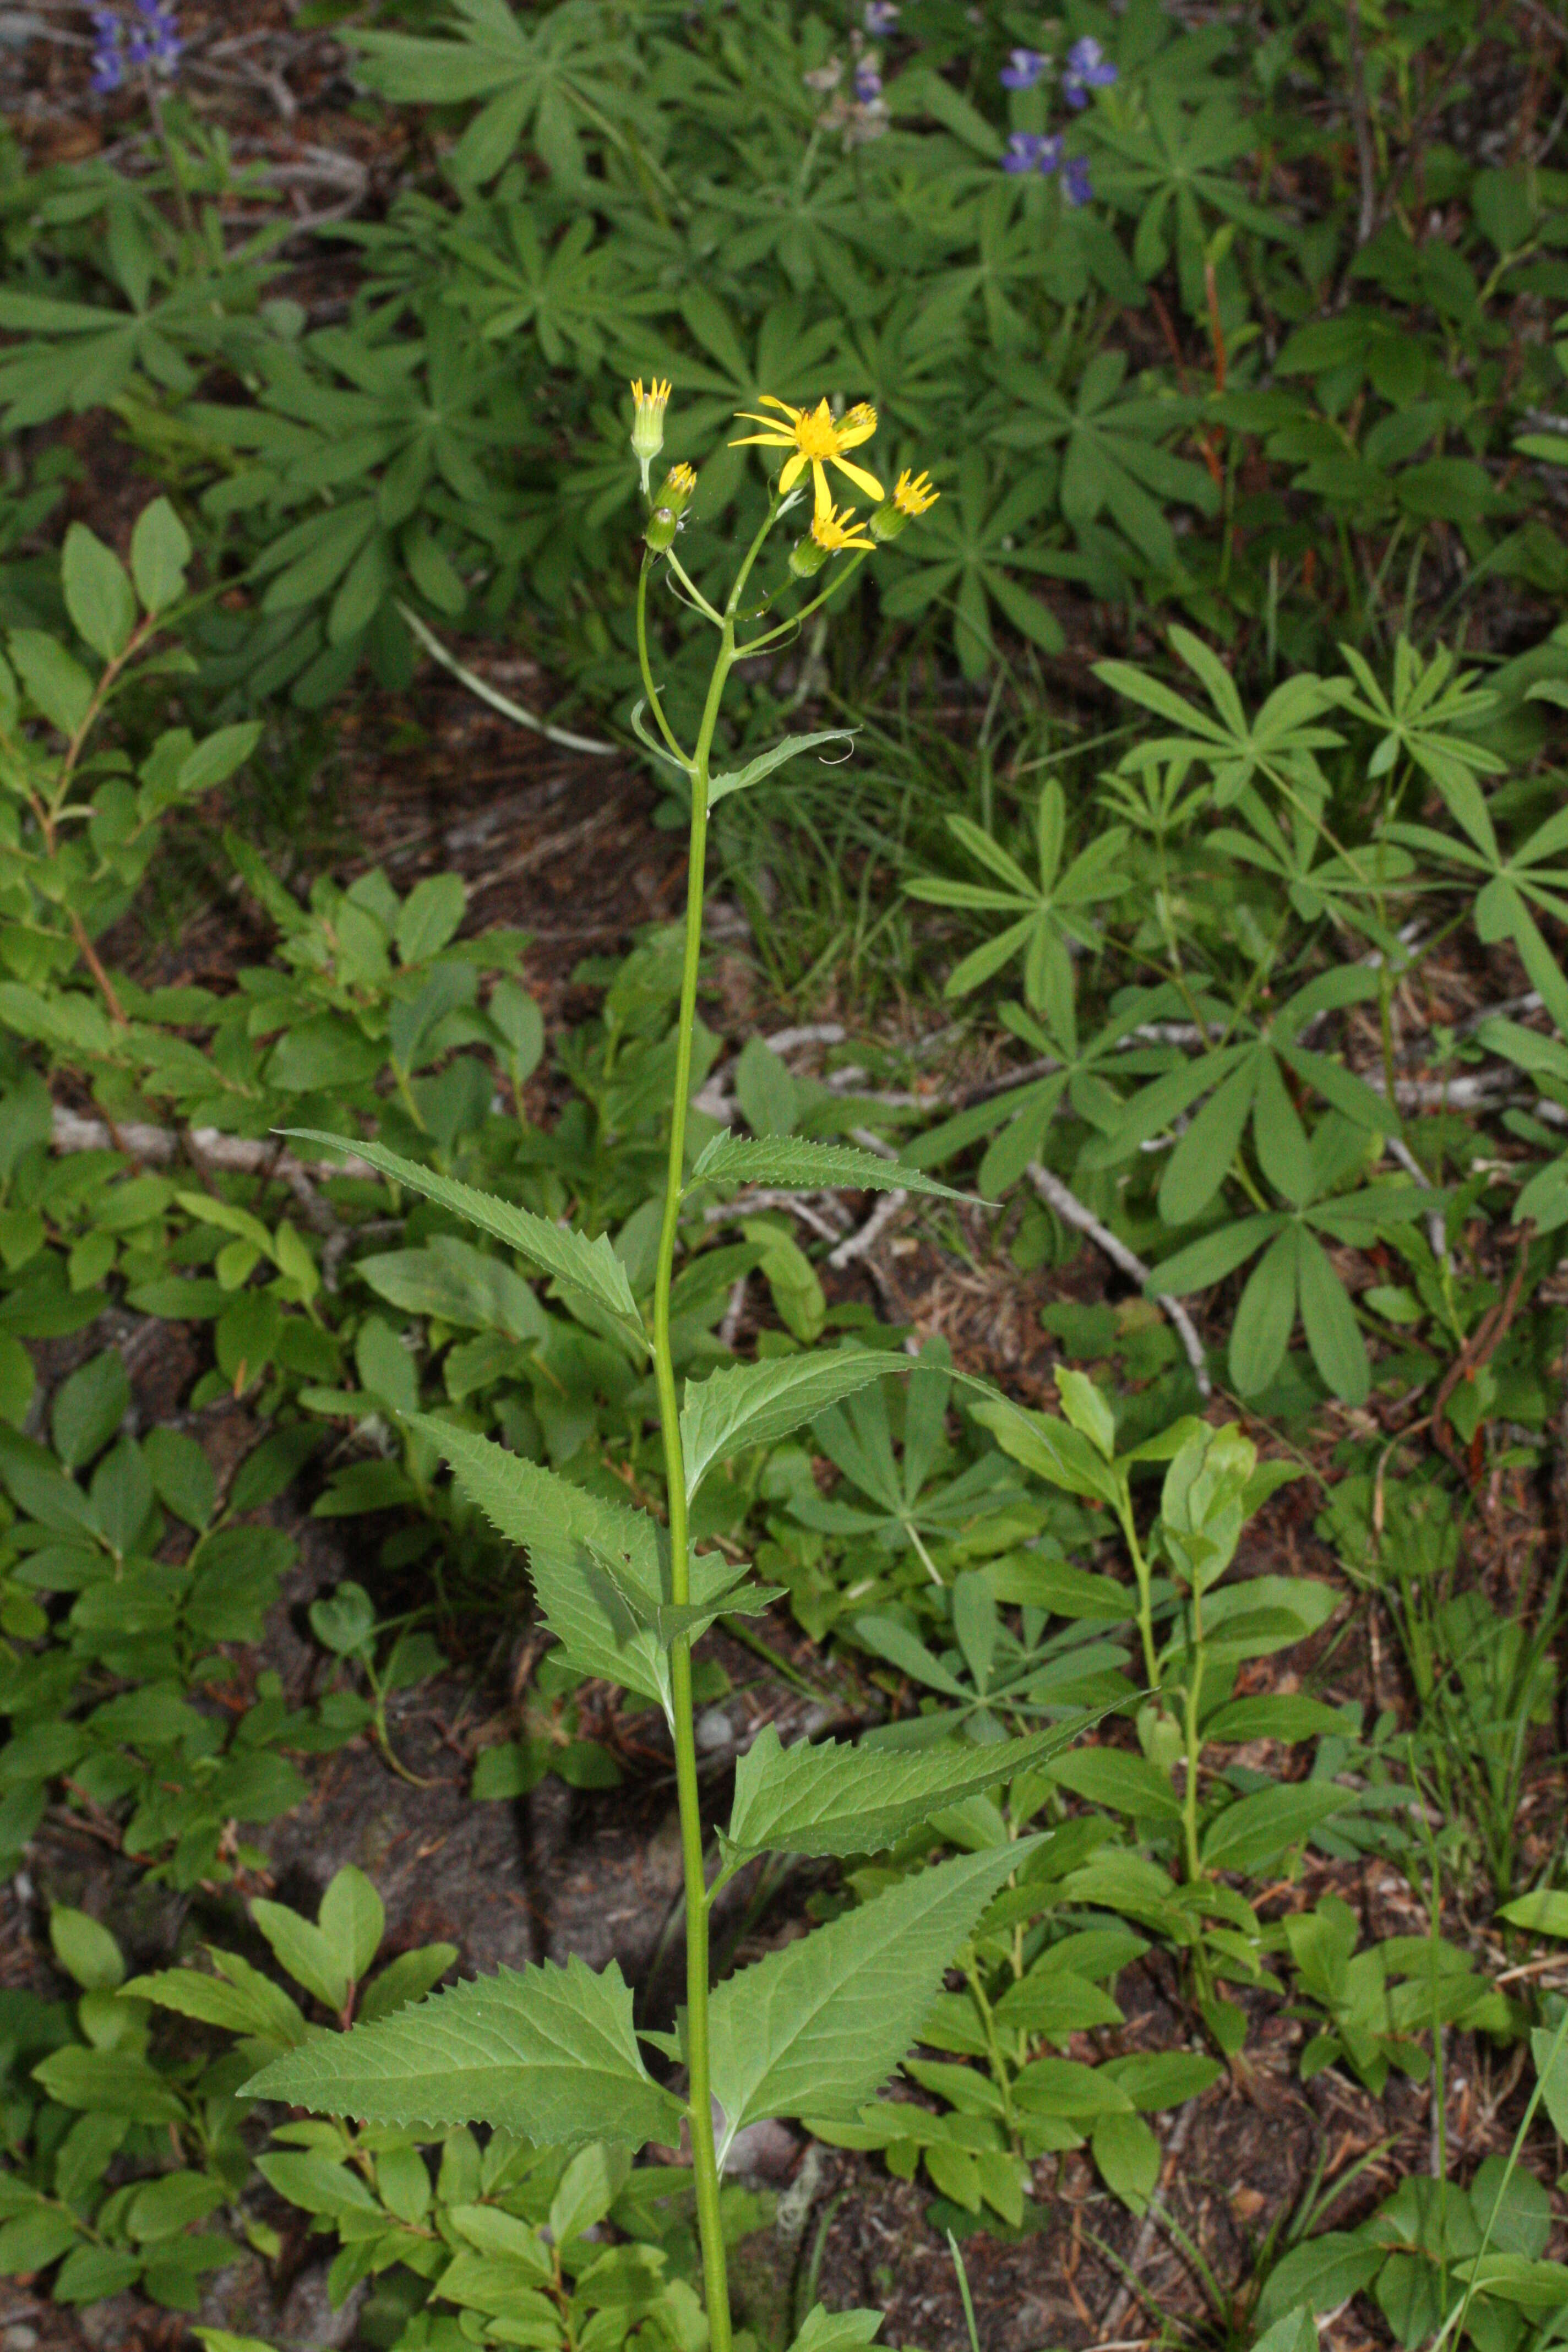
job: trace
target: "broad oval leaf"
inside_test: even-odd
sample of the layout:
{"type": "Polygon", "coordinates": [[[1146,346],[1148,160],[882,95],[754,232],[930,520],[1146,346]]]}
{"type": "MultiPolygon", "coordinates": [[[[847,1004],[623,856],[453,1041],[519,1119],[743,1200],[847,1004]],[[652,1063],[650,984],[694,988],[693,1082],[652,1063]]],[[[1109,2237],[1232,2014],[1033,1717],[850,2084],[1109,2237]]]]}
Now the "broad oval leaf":
{"type": "Polygon", "coordinates": [[[1345,1791],[1319,1784],[1285,1784],[1261,1790],[1229,1805],[1210,1824],[1202,1841],[1201,1858],[1206,1869],[1249,1873],[1267,1865],[1310,1834],[1320,1823],[1354,1801],[1345,1791]]]}

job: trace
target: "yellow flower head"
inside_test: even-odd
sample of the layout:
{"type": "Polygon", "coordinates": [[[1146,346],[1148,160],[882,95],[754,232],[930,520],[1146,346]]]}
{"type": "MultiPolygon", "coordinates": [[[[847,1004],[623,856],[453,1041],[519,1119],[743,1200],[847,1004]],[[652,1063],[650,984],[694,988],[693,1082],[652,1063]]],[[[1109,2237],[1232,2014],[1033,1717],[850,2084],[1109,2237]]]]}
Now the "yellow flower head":
{"type": "Polygon", "coordinates": [[[779,493],[786,493],[809,465],[813,473],[816,517],[819,520],[832,513],[832,500],[825,467],[831,464],[867,495],[880,500],[884,495],[880,482],[865,468],[848,463],[842,453],[870,438],[877,429],[877,415],[869,404],[861,403],[835,422],[825,397],[814,411],[794,407],[773,395],[762,395],[762,405],[782,413],[776,417],[739,411],[740,416],[769,428],[757,436],[742,436],[730,446],[760,446],[789,451],[779,477],[779,493]]]}
{"type": "Polygon", "coordinates": [[[810,530],[810,537],[830,554],[853,549],[870,549],[873,545],[851,509],[837,509],[830,503],[826,509],[815,512],[810,530]]]}
{"type": "Polygon", "coordinates": [[[900,534],[910,520],[921,517],[932,507],[941,494],[931,487],[926,472],[912,477],[907,467],[900,476],[891,495],[869,519],[869,526],[874,541],[884,544],[900,534]]]}
{"type": "Polygon", "coordinates": [[[931,485],[928,476],[924,471],[913,478],[906,468],[899,478],[892,494],[893,503],[898,511],[910,520],[926,513],[941,495],[931,485]]]}
{"type": "Polygon", "coordinates": [[[679,462],[671,469],[667,481],[666,491],[689,499],[697,488],[697,475],[689,463],[679,462]]]}
{"type": "Polygon", "coordinates": [[[635,410],[630,446],[640,467],[644,495],[647,495],[650,464],[663,446],[665,409],[671,393],[670,382],[655,378],[646,394],[640,378],[631,382],[635,410]]]}

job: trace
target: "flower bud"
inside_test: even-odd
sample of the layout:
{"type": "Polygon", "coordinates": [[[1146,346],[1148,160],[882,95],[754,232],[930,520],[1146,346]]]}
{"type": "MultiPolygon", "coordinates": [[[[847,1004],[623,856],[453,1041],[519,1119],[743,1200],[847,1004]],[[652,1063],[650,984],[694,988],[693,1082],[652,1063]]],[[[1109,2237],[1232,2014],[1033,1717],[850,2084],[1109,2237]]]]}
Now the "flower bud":
{"type": "Polygon", "coordinates": [[[788,561],[789,572],[797,579],[812,578],[821,570],[827,558],[828,549],[809,536],[800,541],[792,550],[788,561]]]}
{"type": "Polygon", "coordinates": [[[671,468],[661,486],[655,503],[657,509],[668,510],[679,520],[697,487],[697,475],[689,464],[682,462],[671,468]]]}
{"type": "Polygon", "coordinates": [[[912,478],[907,468],[900,477],[890,496],[869,517],[869,530],[874,540],[880,543],[890,541],[903,530],[909,520],[920,517],[935,503],[940,494],[933,489],[925,473],[912,478]]]}
{"type": "Polygon", "coordinates": [[[655,508],[645,529],[644,539],[648,549],[656,554],[667,551],[673,544],[679,526],[678,514],[663,504],[655,508]]]}
{"type": "Polygon", "coordinates": [[[672,389],[668,381],[655,378],[646,394],[640,378],[631,383],[635,407],[630,446],[641,469],[641,488],[646,497],[648,491],[650,464],[662,448],[664,436],[664,414],[672,389]]]}

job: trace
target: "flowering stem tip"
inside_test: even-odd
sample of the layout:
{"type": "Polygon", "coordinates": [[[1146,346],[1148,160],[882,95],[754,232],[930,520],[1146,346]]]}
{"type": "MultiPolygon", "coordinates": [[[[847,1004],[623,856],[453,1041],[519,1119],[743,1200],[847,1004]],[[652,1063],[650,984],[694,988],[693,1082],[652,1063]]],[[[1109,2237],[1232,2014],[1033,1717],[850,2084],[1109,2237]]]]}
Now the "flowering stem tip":
{"type": "Polygon", "coordinates": [[[672,390],[669,381],[654,378],[646,393],[640,378],[631,382],[635,410],[630,443],[640,467],[642,491],[646,498],[649,493],[650,466],[661,450],[664,438],[664,414],[672,390]]]}
{"type": "Polygon", "coordinates": [[[768,429],[759,435],[739,437],[731,446],[755,445],[788,452],[777,481],[780,496],[786,494],[809,465],[813,476],[816,515],[819,520],[832,515],[833,504],[826,470],[829,464],[868,495],[880,501],[884,495],[881,482],[866,468],[848,462],[843,453],[870,438],[877,432],[877,413],[868,403],[850,408],[841,419],[835,420],[825,397],[814,411],[794,407],[773,395],[761,395],[763,406],[779,410],[778,418],[741,411],[742,420],[755,422],[768,429]]]}

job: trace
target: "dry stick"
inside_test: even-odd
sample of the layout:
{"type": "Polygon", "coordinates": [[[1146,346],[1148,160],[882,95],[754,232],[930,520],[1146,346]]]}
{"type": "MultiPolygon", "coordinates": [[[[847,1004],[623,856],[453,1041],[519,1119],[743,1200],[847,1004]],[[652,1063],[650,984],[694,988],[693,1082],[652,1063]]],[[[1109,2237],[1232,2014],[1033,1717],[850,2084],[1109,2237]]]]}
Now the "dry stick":
{"type": "MultiPolygon", "coordinates": [[[[239,1138],[210,1127],[189,1129],[189,1142],[207,1165],[237,1172],[271,1175],[288,1185],[303,1205],[317,1203],[313,1181],[342,1175],[374,1179],[377,1172],[366,1162],[351,1155],[335,1163],[300,1161],[268,1139],[239,1138]]],[[[106,1121],[89,1118],[57,1106],[53,1111],[52,1148],[61,1153],[94,1150],[116,1150],[142,1163],[169,1163],[185,1148],[181,1135],[173,1130],[132,1121],[111,1128],[106,1121]]]]}
{"type": "Polygon", "coordinates": [[[904,1189],[897,1188],[882,1196],[877,1206],[858,1231],[840,1243],[829,1255],[826,1264],[835,1270],[840,1271],[870,1250],[892,1219],[905,1205],[910,1196],[904,1189]]]}
{"type": "MultiPolygon", "coordinates": [[[[1089,1238],[1128,1276],[1144,1286],[1152,1280],[1152,1270],[1089,1212],[1060,1180],[1038,1163],[1030,1163],[1027,1173],[1039,1197],[1068,1223],[1089,1238]]],[[[1202,1395],[1206,1399],[1213,1393],[1203,1346],[1193,1322],[1179,1300],[1168,1294],[1154,1294],[1154,1299],[1178,1335],[1202,1395]]]]}
{"type": "Polygon", "coordinates": [[[542,721],[499,692],[458,661],[412,609],[399,600],[395,600],[397,611],[427,652],[479,698],[513,721],[565,748],[601,756],[615,756],[623,747],[582,737],[542,721]]]}
{"type": "MultiPolygon", "coordinates": [[[[1406,1171],[1420,1188],[1429,1192],[1434,1189],[1426,1173],[1409,1148],[1398,1138],[1385,1139],[1385,1150],[1406,1171]]],[[[1427,1231],[1429,1244],[1438,1264],[1447,1269],[1449,1264],[1444,1217],[1439,1210],[1434,1209],[1427,1216],[1427,1231]]]]}
{"type": "Polygon", "coordinates": [[[1131,2306],[1137,2290],[1132,2283],[1148,2255],[1162,2217],[1162,2201],[1190,2132],[1199,2102],[1196,2096],[1188,2100],[1178,2114],[1164,2151],[1159,2187],[1151,2198],[1141,2228],[1125,2267],[1130,2275],[1120,2289],[1101,2326],[1101,2339],[1114,2338],[1131,2306]]]}
{"type": "Polygon", "coordinates": [[[1356,241],[1358,250],[1369,242],[1377,222],[1376,163],[1372,134],[1366,80],[1365,63],[1358,0],[1346,0],[1345,21],[1352,71],[1351,101],[1359,179],[1359,201],[1356,241]]]}

